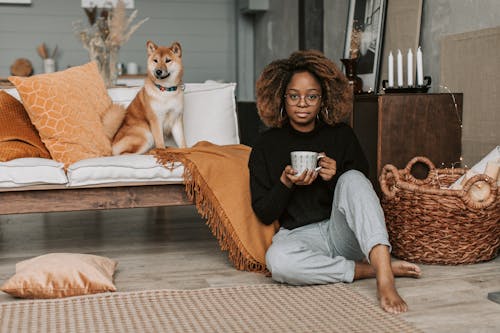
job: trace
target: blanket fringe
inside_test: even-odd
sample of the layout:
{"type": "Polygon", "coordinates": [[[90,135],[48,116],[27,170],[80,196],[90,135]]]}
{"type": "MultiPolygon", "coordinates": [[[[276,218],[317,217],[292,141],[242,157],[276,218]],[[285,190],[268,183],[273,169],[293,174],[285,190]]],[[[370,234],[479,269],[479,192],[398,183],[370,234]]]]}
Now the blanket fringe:
{"type": "Polygon", "coordinates": [[[195,164],[185,157],[183,153],[158,150],[151,151],[161,164],[168,168],[174,162],[181,162],[184,166],[184,177],[186,193],[189,199],[193,201],[197,210],[202,217],[206,219],[206,223],[211,231],[218,241],[221,250],[228,251],[229,260],[232,262],[236,269],[241,270],[268,274],[265,264],[259,262],[252,257],[247,251],[238,237],[229,220],[216,197],[211,190],[199,172],[195,164]]]}

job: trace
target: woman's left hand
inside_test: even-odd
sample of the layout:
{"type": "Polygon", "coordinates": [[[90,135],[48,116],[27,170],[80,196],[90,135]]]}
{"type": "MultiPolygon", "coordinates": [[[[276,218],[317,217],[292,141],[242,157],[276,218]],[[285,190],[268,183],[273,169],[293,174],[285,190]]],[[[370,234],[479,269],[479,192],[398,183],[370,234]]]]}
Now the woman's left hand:
{"type": "Polygon", "coordinates": [[[319,176],[325,181],[330,181],[336,174],[337,169],[337,165],[335,160],[329,157],[323,152],[319,154],[323,156],[320,160],[318,165],[322,167],[319,171],[319,176]]]}

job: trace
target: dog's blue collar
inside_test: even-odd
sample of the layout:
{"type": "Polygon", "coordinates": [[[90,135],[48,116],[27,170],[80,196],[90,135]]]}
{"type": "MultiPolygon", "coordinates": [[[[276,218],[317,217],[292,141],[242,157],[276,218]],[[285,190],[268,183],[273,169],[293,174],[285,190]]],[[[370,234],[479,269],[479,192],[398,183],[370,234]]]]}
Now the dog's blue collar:
{"type": "Polygon", "coordinates": [[[158,84],[155,84],[155,85],[159,90],[163,92],[164,91],[169,91],[169,92],[173,91],[177,91],[178,88],[181,88],[179,89],[184,90],[184,85],[182,84],[177,86],[167,87],[162,86],[158,84]]]}

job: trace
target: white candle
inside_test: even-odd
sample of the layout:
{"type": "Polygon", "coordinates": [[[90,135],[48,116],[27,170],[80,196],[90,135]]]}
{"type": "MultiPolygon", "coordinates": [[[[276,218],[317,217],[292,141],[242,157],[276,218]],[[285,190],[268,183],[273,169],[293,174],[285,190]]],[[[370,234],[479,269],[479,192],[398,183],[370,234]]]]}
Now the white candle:
{"type": "Polygon", "coordinates": [[[411,49],[408,50],[407,59],[407,83],[409,87],[413,86],[413,55],[411,49]]]}
{"type": "Polygon", "coordinates": [[[417,84],[418,86],[422,86],[423,84],[423,72],[422,53],[421,48],[419,45],[417,52],[417,84]]]}
{"type": "Polygon", "coordinates": [[[388,59],[388,87],[393,87],[394,85],[394,74],[393,63],[394,61],[392,51],[390,51],[388,59]]]}
{"type": "Polygon", "coordinates": [[[403,85],[403,63],[401,51],[398,48],[397,61],[397,73],[398,87],[402,87],[403,85]]]}

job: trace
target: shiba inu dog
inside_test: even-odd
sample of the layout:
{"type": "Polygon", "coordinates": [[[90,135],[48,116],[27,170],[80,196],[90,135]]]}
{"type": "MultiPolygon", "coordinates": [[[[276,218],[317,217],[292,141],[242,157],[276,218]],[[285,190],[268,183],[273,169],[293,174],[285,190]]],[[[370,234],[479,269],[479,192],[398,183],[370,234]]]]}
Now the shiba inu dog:
{"type": "Polygon", "coordinates": [[[165,148],[165,137],[171,134],[178,147],[186,147],[183,125],[184,87],[182,81],[183,74],[182,53],[181,45],[176,41],[169,46],[158,46],[151,41],[147,41],[146,45],[148,57],[147,62],[147,75],[144,86],[138,93],[127,109],[125,117],[112,142],[113,155],[126,154],[126,153],[141,154],[146,152],[152,148],[165,148]]]}

